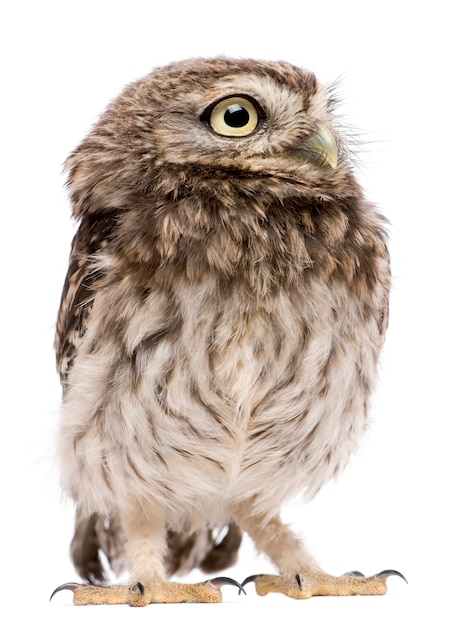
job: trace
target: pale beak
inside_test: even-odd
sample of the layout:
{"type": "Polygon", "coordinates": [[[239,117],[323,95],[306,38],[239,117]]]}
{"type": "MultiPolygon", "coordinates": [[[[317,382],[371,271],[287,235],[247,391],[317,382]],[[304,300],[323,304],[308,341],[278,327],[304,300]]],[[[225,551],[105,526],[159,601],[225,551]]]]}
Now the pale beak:
{"type": "Polygon", "coordinates": [[[337,167],[338,159],[338,149],[336,141],[333,135],[327,126],[323,125],[319,125],[316,132],[305,139],[298,145],[295,151],[315,163],[321,165],[328,165],[334,169],[337,167]]]}

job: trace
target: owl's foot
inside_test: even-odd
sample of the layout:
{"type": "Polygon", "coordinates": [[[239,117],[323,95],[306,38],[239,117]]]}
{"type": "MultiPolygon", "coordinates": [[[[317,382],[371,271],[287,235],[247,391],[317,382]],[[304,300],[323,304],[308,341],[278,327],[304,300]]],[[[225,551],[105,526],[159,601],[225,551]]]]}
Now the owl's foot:
{"type": "Polygon", "coordinates": [[[246,593],[240,584],[229,578],[219,577],[197,584],[184,584],[168,582],[157,580],[150,581],[145,584],[139,582],[129,585],[120,585],[105,587],[75,583],[67,583],[58,587],[52,594],[51,598],[61,590],[70,590],[74,593],[74,605],[105,604],[128,604],[132,606],[143,606],[153,603],[217,603],[222,601],[222,595],[220,587],[224,585],[233,585],[239,588],[240,592],[246,593]]]}
{"type": "Polygon", "coordinates": [[[340,577],[335,577],[319,572],[310,572],[304,575],[298,574],[293,578],[271,575],[259,575],[251,576],[243,582],[243,586],[250,582],[255,582],[257,595],[263,595],[272,592],[282,593],[290,597],[300,599],[309,598],[313,596],[340,596],[363,595],[384,595],[387,590],[386,579],[393,574],[406,580],[402,574],[394,570],[386,570],[374,576],[364,577],[360,572],[352,572],[340,577]]]}

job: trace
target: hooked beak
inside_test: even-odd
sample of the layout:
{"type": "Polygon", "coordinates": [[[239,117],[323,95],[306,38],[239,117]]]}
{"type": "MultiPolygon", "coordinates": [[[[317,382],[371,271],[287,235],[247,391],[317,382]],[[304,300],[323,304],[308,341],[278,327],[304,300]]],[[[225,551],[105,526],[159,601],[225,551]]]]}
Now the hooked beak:
{"type": "Polygon", "coordinates": [[[338,159],[338,149],[336,141],[332,133],[327,126],[320,124],[316,132],[305,139],[295,148],[295,152],[316,164],[321,165],[328,165],[334,169],[337,167],[338,159]]]}

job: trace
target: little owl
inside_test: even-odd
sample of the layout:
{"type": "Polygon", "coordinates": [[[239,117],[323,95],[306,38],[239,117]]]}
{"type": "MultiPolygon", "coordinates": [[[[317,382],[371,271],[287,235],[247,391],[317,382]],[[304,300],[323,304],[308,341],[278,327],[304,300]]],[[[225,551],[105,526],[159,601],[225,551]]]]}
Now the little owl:
{"type": "Polygon", "coordinates": [[[318,595],[385,594],[388,575],[399,574],[394,569],[369,577],[354,572],[337,577],[325,573],[280,518],[281,507],[294,495],[313,497],[326,482],[343,469],[366,427],[370,395],[387,324],[388,293],[391,282],[383,219],[365,199],[334,113],[334,93],[319,83],[313,74],[286,63],[221,58],[181,61],[153,72],[125,88],[66,162],[73,214],[78,221],[57,324],[56,352],[64,392],[57,450],[65,493],[76,503],[76,526],[71,552],[78,573],[86,582],[65,584],[57,588],[73,590],[75,604],[217,602],[222,599],[220,587],[231,582],[242,590],[245,583],[254,582],[258,593],[279,592],[298,599],[318,595]],[[248,576],[242,585],[224,576],[191,585],[168,581],[173,573],[198,568],[211,573],[235,563],[243,532],[270,558],[278,574],[248,576]],[[105,585],[108,564],[118,574],[128,570],[128,584],[105,585]]]}

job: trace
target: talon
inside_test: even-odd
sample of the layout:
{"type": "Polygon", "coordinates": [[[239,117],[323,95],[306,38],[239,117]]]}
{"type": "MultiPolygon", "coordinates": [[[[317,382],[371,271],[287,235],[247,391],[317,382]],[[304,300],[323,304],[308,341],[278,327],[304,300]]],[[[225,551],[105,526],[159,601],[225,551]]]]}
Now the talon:
{"type": "MultiPolygon", "coordinates": [[[[244,580],[241,585],[245,594],[246,594],[244,587],[245,585],[251,582],[255,582],[256,580],[260,575],[251,575],[244,580]]],[[[241,591],[239,591],[239,595],[241,595],[241,591]]]]}
{"type": "Polygon", "coordinates": [[[255,582],[256,580],[260,575],[252,575],[248,577],[242,582],[241,586],[244,588],[245,585],[251,582],[255,582]]]}
{"type": "Polygon", "coordinates": [[[408,584],[408,582],[406,578],[405,578],[403,574],[396,570],[385,570],[376,575],[377,578],[382,578],[386,579],[390,576],[394,576],[393,575],[397,576],[401,578],[408,584]]]}
{"type": "Polygon", "coordinates": [[[300,590],[302,591],[302,584],[303,580],[301,575],[299,574],[298,573],[295,577],[295,579],[297,583],[300,590]]]}
{"type": "Polygon", "coordinates": [[[231,585],[237,587],[239,590],[239,594],[243,593],[246,594],[242,584],[240,584],[236,581],[235,580],[228,577],[217,577],[206,581],[218,587],[220,587],[224,585],[231,585]]]}
{"type": "Polygon", "coordinates": [[[56,588],[52,593],[50,597],[50,602],[55,595],[55,594],[63,590],[69,590],[74,591],[80,587],[82,586],[80,585],[82,584],[71,582],[60,585],[56,588]]]}
{"type": "Polygon", "coordinates": [[[143,597],[145,593],[145,589],[142,583],[138,582],[137,582],[131,587],[131,591],[134,592],[139,591],[141,596],[143,597]]]}
{"type": "Polygon", "coordinates": [[[344,576],[363,577],[365,577],[366,576],[362,573],[363,572],[353,570],[355,571],[349,571],[342,575],[344,576]]]}

